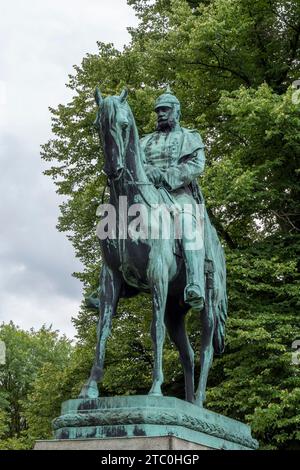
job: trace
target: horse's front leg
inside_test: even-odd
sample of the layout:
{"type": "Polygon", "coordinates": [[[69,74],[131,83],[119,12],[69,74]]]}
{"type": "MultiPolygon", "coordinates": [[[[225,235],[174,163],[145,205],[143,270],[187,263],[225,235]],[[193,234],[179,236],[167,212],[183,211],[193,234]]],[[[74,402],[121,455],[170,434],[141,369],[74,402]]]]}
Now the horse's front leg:
{"type": "Polygon", "coordinates": [[[149,392],[149,395],[162,396],[161,387],[163,380],[163,373],[162,362],[163,348],[165,336],[165,325],[164,321],[166,302],[168,290],[168,269],[160,253],[160,257],[153,257],[149,262],[148,277],[152,295],[152,307],[153,315],[151,327],[151,334],[154,350],[154,357],[153,380],[152,386],[149,392]]]}
{"type": "Polygon", "coordinates": [[[97,398],[99,394],[97,383],[102,379],[105,355],[106,342],[111,330],[112,318],[116,311],[121,289],[122,281],[120,273],[110,270],[105,264],[101,270],[100,279],[100,298],[99,309],[100,315],[97,332],[97,339],[96,354],[94,364],[91,370],[90,377],[81,390],[79,397],[82,398],[97,398]]]}
{"type": "Polygon", "coordinates": [[[195,399],[195,404],[202,407],[205,401],[206,395],[206,389],[208,374],[212,363],[214,351],[213,344],[213,339],[215,324],[213,312],[212,297],[212,289],[208,289],[205,307],[201,314],[202,316],[202,327],[201,350],[201,368],[199,384],[196,394],[195,399]]]}

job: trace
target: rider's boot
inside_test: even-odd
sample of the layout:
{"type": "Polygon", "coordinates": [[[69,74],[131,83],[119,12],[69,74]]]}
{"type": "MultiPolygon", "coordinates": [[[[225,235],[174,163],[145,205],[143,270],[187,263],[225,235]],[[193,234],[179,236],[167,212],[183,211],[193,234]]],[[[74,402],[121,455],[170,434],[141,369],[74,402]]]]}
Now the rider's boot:
{"type": "Polygon", "coordinates": [[[181,247],[186,269],[186,281],[187,283],[184,292],[184,301],[197,311],[202,311],[204,307],[205,297],[205,286],[204,263],[205,254],[204,243],[204,236],[203,219],[202,215],[194,204],[190,205],[184,203],[179,217],[182,238],[181,239],[181,247]]]}
{"type": "Polygon", "coordinates": [[[197,250],[190,250],[186,249],[186,246],[183,246],[183,254],[186,266],[187,284],[184,291],[184,301],[190,305],[194,309],[198,311],[202,311],[204,307],[205,292],[204,285],[204,248],[197,250]]]}

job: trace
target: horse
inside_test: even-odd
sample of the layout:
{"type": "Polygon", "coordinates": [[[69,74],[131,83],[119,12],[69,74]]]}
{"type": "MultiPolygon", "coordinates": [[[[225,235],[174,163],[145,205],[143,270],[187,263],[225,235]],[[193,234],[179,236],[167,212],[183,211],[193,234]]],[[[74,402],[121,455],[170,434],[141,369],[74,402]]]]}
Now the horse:
{"type": "MultiPolygon", "coordinates": [[[[99,394],[97,383],[103,378],[106,342],[111,331],[112,319],[116,312],[119,299],[123,297],[130,297],[142,292],[150,293],[152,297],[152,315],[151,334],[154,351],[154,363],[151,389],[148,394],[154,396],[162,396],[163,370],[162,366],[163,348],[166,330],[178,350],[184,373],[185,385],[185,400],[202,407],[205,400],[206,384],[214,353],[222,353],[224,349],[225,325],[227,314],[226,275],[225,257],[222,246],[205,210],[204,217],[205,281],[205,303],[200,315],[202,322],[201,351],[200,356],[201,371],[197,392],[194,391],[194,354],[186,331],[185,318],[190,306],[184,302],[183,294],[186,283],[185,267],[182,256],[176,256],[176,239],[135,238],[118,236],[100,240],[103,265],[101,270],[99,282],[99,321],[97,329],[97,342],[95,358],[89,378],[82,388],[79,398],[97,398],[99,394]]],[[[104,158],[104,171],[108,178],[110,189],[109,203],[114,207],[118,216],[120,198],[127,196],[128,207],[140,201],[149,212],[153,206],[164,201],[163,191],[152,184],[146,175],[137,127],[133,114],[127,100],[127,92],[125,88],[120,95],[103,97],[97,88],[95,95],[98,111],[96,122],[103,148],[104,158]]],[[[117,229],[120,236],[120,225],[117,229]]],[[[148,215],[144,212],[140,217],[148,215]]]]}

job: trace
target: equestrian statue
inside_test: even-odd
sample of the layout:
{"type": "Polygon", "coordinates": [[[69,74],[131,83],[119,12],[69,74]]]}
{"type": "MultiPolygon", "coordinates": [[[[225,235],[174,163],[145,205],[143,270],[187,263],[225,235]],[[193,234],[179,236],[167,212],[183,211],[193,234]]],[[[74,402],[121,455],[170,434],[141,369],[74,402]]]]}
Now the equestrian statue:
{"type": "Polygon", "coordinates": [[[127,100],[128,91],[124,89],[120,95],[103,97],[97,88],[95,97],[98,108],[96,125],[103,146],[104,160],[104,171],[108,179],[110,190],[109,205],[114,208],[117,218],[116,228],[105,237],[100,227],[98,233],[103,263],[100,276],[98,306],[100,315],[97,339],[96,356],[89,378],[80,392],[80,398],[95,398],[99,396],[97,383],[102,381],[106,342],[111,330],[112,318],[116,312],[119,299],[136,295],[141,292],[150,294],[152,298],[152,317],[151,334],[154,351],[154,361],[152,385],[148,395],[161,396],[163,379],[162,356],[166,330],[178,350],[185,376],[185,400],[203,406],[208,375],[214,353],[221,354],[224,349],[225,325],[227,314],[226,271],[224,252],[216,231],[209,219],[197,180],[204,170],[205,162],[204,145],[198,131],[180,127],[180,102],[169,88],[156,100],[157,125],[156,130],[140,139],[134,117],[127,100]],[[196,393],[194,387],[194,354],[187,335],[185,324],[186,315],[190,308],[197,310],[201,324],[201,371],[196,393]],[[139,230],[133,230],[132,215],[121,210],[120,202],[125,199],[129,208],[139,207],[139,230]],[[171,236],[162,236],[162,222],[168,220],[171,236]],[[165,208],[165,215],[161,218],[158,211],[165,208]]]}

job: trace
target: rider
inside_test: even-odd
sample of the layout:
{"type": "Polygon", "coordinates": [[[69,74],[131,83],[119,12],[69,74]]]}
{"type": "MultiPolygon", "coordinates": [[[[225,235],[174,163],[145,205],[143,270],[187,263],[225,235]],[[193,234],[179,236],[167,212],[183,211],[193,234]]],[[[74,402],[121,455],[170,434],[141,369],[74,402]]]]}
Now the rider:
{"type": "Polygon", "coordinates": [[[181,221],[183,229],[181,243],[182,252],[186,267],[187,283],[184,292],[184,299],[193,309],[203,310],[205,297],[204,288],[204,244],[192,250],[190,233],[195,233],[195,228],[199,226],[196,219],[188,214],[183,209],[188,205],[193,208],[193,214],[196,206],[202,203],[202,199],[199,187],[196,180],[204,170],[205,161],[204,146],[198,131],[182,128],[179,123],[180,115],[180,102],[168,87],[165,93],[158,97],[155,104],[155,109],[157,116],[157,126],[156,131],[143,137],[141,141],[141,146],[144,152],[146,175],[158,187],[163,187],[173,198],[177,206],[181,208],[182,217],[181,221]]]}

